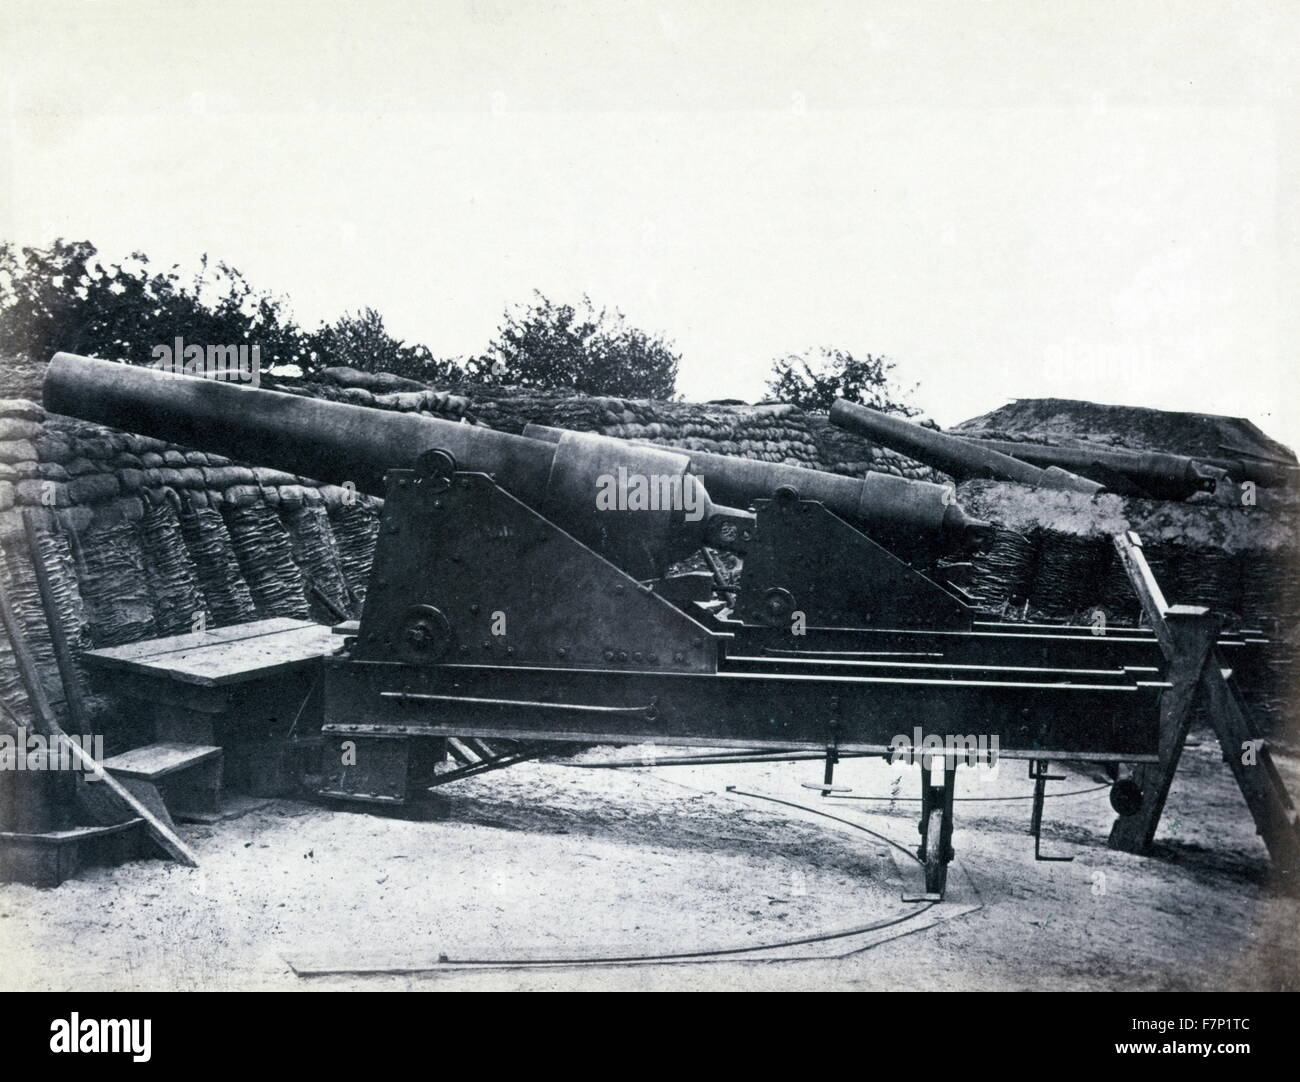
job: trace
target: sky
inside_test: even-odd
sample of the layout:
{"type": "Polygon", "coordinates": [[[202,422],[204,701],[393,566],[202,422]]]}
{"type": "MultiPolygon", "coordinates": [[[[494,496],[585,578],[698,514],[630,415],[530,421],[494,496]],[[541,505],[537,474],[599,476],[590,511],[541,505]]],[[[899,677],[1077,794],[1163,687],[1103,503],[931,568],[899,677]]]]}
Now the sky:
{"type": "Polygon", "coordinates": [[[1300,3],[986,1],[893,3],[657,2],[593,3],[398,2],[7,0],[0,16],[0,239],[44,246],[56,237],[91,240],[111,258],[140,248],[155,262],[193,267],[203,252],[236,266],[257,286],[286,295],[306,325],[371,305],[396,335],[450,357],[482,351],[509,305],[543,294],[620,308],[634,325],[669,336],[683,355],[678,388],[689,399],[761,397],[772,359],[817,345],[890,356],[923,411],[947,426],[1021,397],[1055,396],[1245,416],[1293,446],[1300,446],[1300,226],[1300,3]]]}

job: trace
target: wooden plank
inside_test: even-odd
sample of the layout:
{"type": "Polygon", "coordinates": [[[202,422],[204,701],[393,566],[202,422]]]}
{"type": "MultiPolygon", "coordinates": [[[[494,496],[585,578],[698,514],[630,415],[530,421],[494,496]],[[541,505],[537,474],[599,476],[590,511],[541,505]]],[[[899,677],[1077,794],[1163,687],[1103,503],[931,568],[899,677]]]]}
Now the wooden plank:
{"type": "Polygon", "coordinates": [[[31,708],[35,730],[44,736],[51,737],[61,732],[39,673],[16,614],[10,604],[4,583],[0,580],[0,618],[10,641],[19,675],[31,708]]]}
{"type": "Polygon", "coordinates": [[[327,627],[317,625],[311,629],[283,633],[237,646],[173,656],[167,660],[167,673],[173,679],[209,687],[220,687],[266,677],[314,664],[338,647],[327,627]]]}
{"type": "Polygon", "coordinates": [[[338,647],[327,625],[310,624],[233,642],[210,644],[140,659],[111,656],[103,651],[91,651],[84,655],[103,667],[207,687],[219,687],[261,678],[311,664],[338,647]]]}
{"type": "Polygon", "coordinates": [[[175,652],[189,651],[199,647],[234,642],[300,628],[321,626],[309,621],[290,618],[272,618],[203,631],[154,638],[120,646],[103,648],[87,652],[88,656],[103,660],[141,661],[175,652]]]}
{"type": "Polygon", "coordinates": [[[1211,654],[1210,663],[1203,668],[1200,685],[1222,752],[1249,807],[1258,833],[1265,842],[1276,870],[1291,886],[1300,880],[1300,829],[1295,806],[1278,773],[1267,746],[1232,687],[1223,677],[1217,658],[1211,654]]]}
{"type": "Polygon", "coordinates": [[[75,665],[73,652],[60,618],[50,573],[41,555],[39,531],[33,507],[23,508],[23,522],[34,571],[69,715],[75,732],[88,736],[91,730],[88,711],[80,678],[75,665]]]}
{"type": "Polygon", "coordinates": [[[1164,617],[1170,607],[1144,555],[1140,537],[1131,531],[1113,535],[1113,542],[1122,564],[1134,588],[1143,611],[1166,658],[1170,657],[1173,644],[1164,617]]]}
{"type": "Polygon", "coordinates": [[[184,743],[155,743],[128,750],[104,761],[103,766],[118,775],[155,780],[182,769],[199,764],[219,756],[223,750],[219,747],[184,743]]]}
{"type": "Polygon", "coordinates": [[[0,831],[0,839],[28,841],[38,845],[57,845],[68,841],[83,840],[104,837],[123,832],[139,823],[140,819],[132,818],[117,824],[74,827],[62,830],[34,833],[0,831]]]}

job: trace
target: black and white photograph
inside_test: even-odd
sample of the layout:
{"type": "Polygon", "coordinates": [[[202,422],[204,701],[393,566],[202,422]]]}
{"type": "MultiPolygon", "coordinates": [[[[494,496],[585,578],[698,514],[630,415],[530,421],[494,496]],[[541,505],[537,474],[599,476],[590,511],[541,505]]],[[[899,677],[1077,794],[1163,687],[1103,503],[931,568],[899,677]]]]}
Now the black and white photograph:
{"type": "MultiPolygon", "coordinates": [[[[948,992],[1012,1019],[987,993],[1078,993],[1114,1017],[1088,1036],[1103,1059],[1250,1057],[1269,1035],[1257,993],[1300,989],[1300,460],[1300,7],[1288,0],[860,0],[538,0],[208,0],[5,0],[0,23],[0,989],[45,1012],[21,1040],[42,1057],[166,1064],[192,993],[320,992],[369,1012],[369,992],[948,992]]],[[[1081,1018],[1038,998],[1011,1025],[1069,1046],[1081,1018]]],[[[914,1046],[941,1014],[909,1014],[914,1046]]]]}

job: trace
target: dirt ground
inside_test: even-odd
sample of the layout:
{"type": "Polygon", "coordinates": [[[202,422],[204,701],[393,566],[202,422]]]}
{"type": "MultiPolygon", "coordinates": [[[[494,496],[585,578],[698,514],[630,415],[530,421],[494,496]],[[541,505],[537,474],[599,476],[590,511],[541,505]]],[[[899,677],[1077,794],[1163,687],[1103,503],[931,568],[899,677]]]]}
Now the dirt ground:
{"type": "MultiPolygon", "coordinates": [[[[1142,857],[1111,851],[1104,842],[1113,817],[1101,775],[1069,769],[1046,808],[1043,851],[1076,858],[1070,863],[1036,863],[1028,830],[1031,786],[1021,762],[959,771],[958,808],[954,839],[966,906],[944,903],[919,920],[924,904],[901,900],[902,889],[920,889],[919,868],[885,841],[844,825],[738,792],[766,794],[848,819],[910,849],[916,841],[918,770],[867,759],[841,763],[835,780],[853,792],[826,799],[802,784],[820,781],[820,762],[604,771],[540,762],[453,784],[419,810],[376,814],[350,806],[278,800],[236,820],[181,828],[202,862],[197,872],[155,859],[88,871],[54,891],[0,885],[0,987],[7,989],[671,989],[1295,989],[1300,986],[1300,901],[1271,891],[1266,852],[1211,738],[1187,749],[1153,855],[1142,857]],[[851,939],[806,948],[680,962],[520,967],[514,961],[642,956],[759,947],[875,923],[894,923],[873,946],[851,939]],[[379,965],[425,973],[299,976],[292,967],[333,969],[379,965]]],[[[1286,759],[1280,764],[1295,792],[1300,770],[1286,759]]]]}

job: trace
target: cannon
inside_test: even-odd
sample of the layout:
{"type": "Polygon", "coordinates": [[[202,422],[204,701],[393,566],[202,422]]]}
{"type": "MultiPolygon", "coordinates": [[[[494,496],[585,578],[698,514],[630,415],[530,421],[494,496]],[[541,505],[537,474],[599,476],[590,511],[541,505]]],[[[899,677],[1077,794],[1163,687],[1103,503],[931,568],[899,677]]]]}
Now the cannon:
{"type": "Polygon", "coordinates": [[[840,755],[896,756],[922,729],[920,847],[927,897],[941,897],[951,856],[956,766],[996,756],[1031,760],[1041,777],[1049,760],[1151,763],[1159,758],[1157,702],[1167,685],[1159,652],[1150,634],[1104,636],[1030,628],[984,627],[964,598],[880,543],[885,534],[966,534],[983,526],[956,507],[950,488],[852,478],[556,430],[537,438],[59,354],[51,362],[43,391],[47,409],[385,495],[380,530],[361,617],[340,626],[342,649],[324,660],[323,795],[387,805],[419,798],[433,785],[580,744],[657,744],[732,749],[732,757],[825,754],[828,774],[840,755]],[[684,594],[664,572],[670,561],[701,546],[742,552],[743,569],[736,589],[684,594]],[[444,771],[449,751],[463,766],[444,771]]]}
{"type": "Polygon", "coordinates": [[[1107,488],[1121,495],[1172,500],[1182,500],[1198,492],[1213,493],[1231,472],[1214,462],[1170,453],[1121,451],[962,437],[962,442],[982,453],[1000,453],[1046,469],[1066,469],[1105,483],[1107,488]]]}
{"type": "Polygon", "coordinates": [[[830,409],[829,418],[832,423],[863,438],[895,449],[920,462],[947,473],[960,480],[979,478],[1017,482],[1034,487],[1055,488],[1094,494],[1103,490],[1103,485],[1070,472],[1055,464],[1042,468],[1013,457],[1002,449],[963,441],[946,434],[839,398],[830,409]]]}

